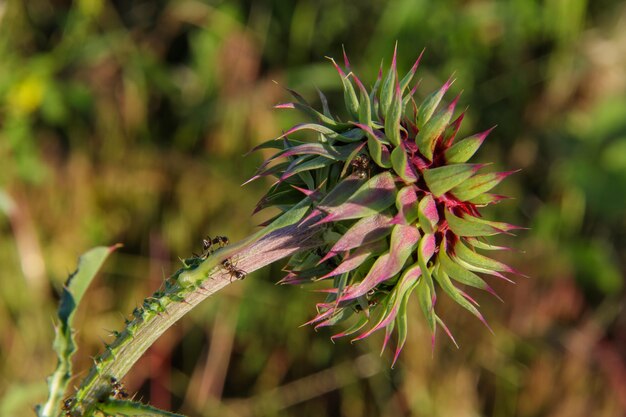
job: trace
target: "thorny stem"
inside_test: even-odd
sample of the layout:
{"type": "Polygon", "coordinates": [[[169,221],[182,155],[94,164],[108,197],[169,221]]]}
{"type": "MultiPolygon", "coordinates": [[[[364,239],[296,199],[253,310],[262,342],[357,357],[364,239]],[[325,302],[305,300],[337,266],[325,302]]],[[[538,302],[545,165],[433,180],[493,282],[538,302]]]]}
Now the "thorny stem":
{"type": "MultiPolygon", "coordinates": [[[[184,301],[168,303],[160,314],[153,314],[138,322],[130,335],[128,331],[130,324],[125,329],[99,358],[79,387],[71,412],[71,416],[90,415],[99,401],[108,397],[111,391],[110,377],[121,379],[150,346],[171,326],[202,301],[231,283],[234,278],[223,268],[219,267],[222,260],[231,257],[236,263],[237,267],[249,273],[301,250],[318,245],[316,234],[321,228],[316,227],[290,226],[275,231],[260,239],[252,242],[248,239],[220,250],[208,258],[190,273],[205,277],[199,285],[177,291],[184,296],[184,301]]],[[[139,321],[136,317],[132,323],[139,321]]]]}

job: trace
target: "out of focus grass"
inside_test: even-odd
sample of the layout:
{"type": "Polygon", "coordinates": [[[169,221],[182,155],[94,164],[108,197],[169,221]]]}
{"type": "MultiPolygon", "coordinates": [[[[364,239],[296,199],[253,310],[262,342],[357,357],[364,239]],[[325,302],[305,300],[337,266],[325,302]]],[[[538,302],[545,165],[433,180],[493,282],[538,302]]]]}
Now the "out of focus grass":
{"type": "Polygon", "coordinates": [[[506,302],[479,299],[495,331],[494,337],[456,306],[446,305],[444,315],[462,347],[458,351],[441,336],[433,352],[418,311],[397,369],[389,369],[390,357],[375,355],[381,340],[330,343],[327,332],[297,327],[313,315],[318,295],[304,289],[273,286],[280,274],[279,266],[257,273],[207,302],[165,335],[126,379],[127,387],[155,405],[199,416],[367,416],[618,416],[626,413],[626,314],[623,307],[626,243],[626,6],[615,0],[477,1],[427,0],[361,1],[198,1],[10,0],[0,4],[0,326],[0,415],[25,415],[44,396],[44,378],[54,367],[52,320],[59,288],[80,253],[95,245],[125,243],[96,284],[78,318],[81,323],[77,369],[87,369],[92,356],[109,337],[107,329],[120,329],[123,317],[177,267],[177,258],[198,249],[203,234],[225,234],[237,241],[264,219],[249,216],[266,183],[239,186],[260,163],[261,155],[242,156],[247,150],[298,120],[297,114],[273,112],[271,106],[287,98],[280,86],[290,86],[315,101],[317,86],[339,104],[339,82],[324,55],[339,57],[343,43],[363,78],[373,83],[381,57],[388,63],[396,39],[399,43],[400,67],[404,71],[425,46],[419,94],[425,95],[455,72],[455,92],[464,90],[462,103],[470,106],[463,128],[466,134],[499,124],[477,159],[495,161],[499,168],[523,170],[502,184],[501,192],[516,197],[493,208],[499,217],[531,228],[507,244],[520,249],[502,256],[530,277],[511,287],[494,283],[506,302]]]}

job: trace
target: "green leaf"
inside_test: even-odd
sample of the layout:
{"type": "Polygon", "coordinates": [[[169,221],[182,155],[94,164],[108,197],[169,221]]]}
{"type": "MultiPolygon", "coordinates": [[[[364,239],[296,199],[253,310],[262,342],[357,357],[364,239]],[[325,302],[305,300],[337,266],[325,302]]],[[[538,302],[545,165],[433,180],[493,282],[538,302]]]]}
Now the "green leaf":
{"type": "Polygon", "coordinates": [[[445,130],[453,114],[458,98],[458,96],[448,107],[445,111],[440,112],[436,115],[428,120],[419,131],[415,138],[416,143],[420,152],[429,160],[433,161],[433,155],[437,142],[437,140],[445,130]]]}
{"type": "Polygon", "coordinates": [[[408,86],[410,82],[415,74],[420,62],[424,52],[424,50],[422,50],[422,51],[410,70],[409,71],[402,79],[400,82],[400,89],[403,93],[408,86]]]}
{"type": "Polygon", "coordinates": [[[481,133],[473,135],[460,141],[453,145],[445,151],[445,158],[448,163],[463,163],[469,160],[481,146],[487,136],[493,128],[481,133]]]}
{"type": "Polygon", "coordinates": [[[362,218],[353,225],[343,235],[331,249],[322,259],[323,262],[341,252],[355,248],[362,247],[385,237],[391,233],[392,225],[391,220],[393,219],[387,214],[376,214],[369,217],[362,218]]]}
{"type": "Polygon", "coordinates": [[[358,143],[352,143],[341,145],[331,145],[327,143],[307,143],[290,148],[276,155],[273,159],[280,158],[301,157],[305,155],[318,155],[329,159],[342,161],[347,159],[354,149],[358,148],[362,145],[358,143]]]}
{"type": "MultiPolygon", "coordinates": [[[[277,191],[272,191],[265,195],[257,204],[254,210],[253,214],[254,214],[266,208],[277,205],[291,205],[296,204],[304,198],[301,192],[300,192],[290,187],[286,189],[281,189],[277,191]]],[[[285,184],[284,182],[279,185],[285,184]]]]}
{"type": "Polygon", "coordinates": [[[360,141],[364,136],[360,129],[354,129],[339,133],[327,127],[313,123],[305,123],[294,126],[276,139],[280,139],[301,130],[312,130],[321,134],[326,138],[334,141],[347,142],[347,143],[360,141]]]}
{"type": "Polygon", "coordinates": [[[502,200],[508,198],[505,196],[488,193],[483,194],[469,200],[469,202],[475,205],[480,206],[485,206],[491,204],[500,202],[502,200]]]}
{"type": "Polygon", "coordinates": [[[436,280],[443,290],[457,303],[470,312],[478,318],[486,325],[484,318],[481,313],[477,310],[475,306],[468,301],[462,294],[452,283],[448,275],[440,268],[436,268],[433,274],[436,280]]]}
{"type": "Polygon", "coordinates": [[[517,228],[517,227],[504,223],[498,222],[493,222],[479,219],[470,215],[465,215],[461,218],[456,216],[448,210],[445,210],[445,216],[450,228],[456,235],[461,236],[477,237],[478,236],[489,236],[505,232],[517,228]]]}
{"type": "Polygon", "coordinates": [[[399,86],[396,84],[395,92],[385,115],[385,135],[393,146],[399,146],[401,139],[400,128],[401,130],[400,121],[402,114],[402,98],[399,86]]]}
{"type": "Polygon", "coordinates": [[[425,317],[430,330],[433,335],[436,330],[436,322],[433,307],[433,297],[431,294],[430,286],[426,282],[423,274],[421,278],[418,283],[416,288],[416,292],[418,299],[419,304],[422,311],[425,317]]]}
{"type": "Polygon", "coordinates": [[[454,251],[455,255],[464,261],[474,266],[493,271],[508,272],[515,272],[510,267],[503,263],[492,259],[473,251],[459,241],[455,244],[454,251]]]}
{"type": "Polygon", "coordinates": [[[361,329],[368,323],[369,319],[365,314],[360,314],[357,319],[353,325],[344,331],[331,336],[331,340],[351,335],[357,332],[361,329]]]}
{"type": "Polygon", "coordinates": [[[420,225],[422,229],[425,233],[430,234],[435,233],[437,225],[439,221],[439,216],[436,204],[431,194],[426,194],[420,201],[418,205],[418,216],[420,225]]]}
{"type": "Polygon", "coordinates": [[[454,262],[448,255],[446,252],[445,244],[441,246],[438,257],[443,270],[446,274],[460,283],[481,289],[486,290],[490,288],[484,280],[477,275],[454,262]]]}
{"type": "Polygon", "coordinates": [[[398,217],[402,220],[403,224],[412,224],[418,217],[417,196],[414,185],[409,185],[402,188],[398,193],[396,197],[396,206],[398,213],[398,217]]]}
{"type": "Polygon", "coordinates": [[[74,315],[88,287],[109,255],[121,245],[115,245],[111,247],[97,247],[83,254],[79,259],[77,270],[69,276],[62,292],[58,311],[59,323],[57,327],[53,347],[57,355],[58,363],[56,369],[48,379],[49,396],[45,404],[37,406],[37,412],[40,417],[56,417],[60,412],[63,397],[72,374],[71,358],[76,350],[74,337],[73,322],[74,315]]]}
{"type": "Polygon", "coordinates": [[[476,238],[470,237],[466,237],[465,239],[468,243],[476,248],[486,250],[506,250],[510,249],[508,247],[500,246],[489,244],[480,240],[476,238]]]}
{"type": "MultiPolygon", "coordinates": [[[[367,143],[363,142],[352,151],[347,157],[345,161],[341,172],[340,177],[344,177],[347,173],[348,170],[351,165],[352,162],[361,151],[366,144],[367,143]]],[[[323,176],[327,178],[327,175],[323,176]]]]}
{"type": "Polygon", "coordinates": [[[391,154],[391,160],[394,171],[400,176],[404,182],[408,184],[415,183],[418,179],[416,175],[413,171],[409,164],[405,149],[401,143],[400,145],[394,148],[391,154]]]}
{"type": "MultiPolygon", "coordinates": [[[[369,95],[370,101],[376,107],[376,95],[380,86],[382,79],[382,71],[383,62],[381,61],[377,78],[375,83],[369,95]]],[[[375,107],[374,109],[375,113],[376,115],[376,109],[375,107]]]]}
{"type": "Polygon", "coordinates": [[[319,222],[322,223],[342,220],[357,219],[379,213],[386,209],[394,203],[397,191],[393,177],[389,172],[386,171],[371,178],[341,205],[334,207],[319,206],[320,209],[330,214],[319,222]]]}
{"type": "Polygon", "coordinates": [[[495,187],[497,185],[505,178],[514,172],[504,172],[500,173],[488,173],[475,175],[462,183],[451,190],[452,194],[458,199],[462,201],[468,201],[479,196],[495,187]]]}
{"type": "Polygon", "coordinates": [[[430,119],[443,97],[454,81],[450,78],[440,89],[432,93],[424,100],[420,106],[417,117],[417,121],[418,127],[421,130],[426,124],[430,119]]]}
{"type": "Polygon", "coordinates": [[[344,101],[348,112],[353,119],[358,119],[359,115],[359,103],[353,86],[350,81],[346,75],[336,63],[333,58],[328,58],[332,63],[335,68],[338,72],[340,76],[342,82],[344,95],[344,101]]]}
{"type": "Polygon", "coordinates": [[[479,169],[484,165],[478,164],[453,164],[425,170],[423,173],[424,178],[429,189],[435,197],[439,197],[448,191],[462,183],[468,179],[479,169]]]}
{"type": "Polygon", "coordinates": [[[349,300],[366,294],[380,283],[389,279],[401,272],[404,265],[411,254],[420,238],[419,230],[413,226],[405,225],[394,225],[390,241],[390,248],[388,252],[382,255],[376,260],[365,278],[360,282],[348,288],[339,301],[349,300]]]}
{"type": "Polygon", "coordinates": [[[365,125],[370,126],[372,122],[371,111],[371,105],[368,93],[364,86],[356,75],[353,73],[351,74],[358,86],[360,93],[360,101],[358,115],[359,113],[359,123],[365,125]]]}
{"type": "Polygon", "coordinates": [[[380,100],[380,107],[382,114],[386,115],[391,104],[392,98],[394,94],[396,79],[396,65],[397,47],[397,43],[393,54],[392,63],[390,69],[384,81],[381,89],[380,100]]]}
{"type": "Polygon", "coordinates": [[[417,255],[418,264],[421,269],[423,278],[428,286],[433,299],[431,301],[431,308],[434,306],[436,294],[434,286],[428,265],[429,261],[433,255],[436,248],[436,240],[434,234],[424,234],[418,245],[417,251],[417,255]]]}
{"type": "Polygon", "coordinates": [[[330,165],[334,162],[330,159],[324,156],[318,156],[313,158],[297,164],[292,164],[294,166],[285,170],[285,171],[280,178],[281,182],[292,176],[300,173],[306,171],[321,169],[330,165]]]}
{"type": "Polygon", "coordinates": [[[289,141],[284,141],[273,139],[264,142],[256,146],[245,155],[247,155],[255,151],[266,149],[275,149],[284,150],[292,145],[299,145],[304,144],[309,142],[306,142],[293,139],[289,139],[289,141]]]}
{"type": "Polygon", "coordinates": [[[331,118],[319,112],[307,104],[299,103],[282,103],[273,107],[276,109],[295,109],[311,117],[320,123],[324,126],[330,128],[334,130],[340,130],[348,128],[350,126],[348,123],[344,123],[338,122],[331,118]]]}
{"type": "Polygon", "coordinates": [[[392,165],[389,157],[389,153],[383,151],[383,145],[371,127],[364,125],[358,124],[357,126],[363,130],[366,134],[368,138],[367,144],[369,153],[375,163],[379,166],[385,168],[390,168],[392,165]]]}

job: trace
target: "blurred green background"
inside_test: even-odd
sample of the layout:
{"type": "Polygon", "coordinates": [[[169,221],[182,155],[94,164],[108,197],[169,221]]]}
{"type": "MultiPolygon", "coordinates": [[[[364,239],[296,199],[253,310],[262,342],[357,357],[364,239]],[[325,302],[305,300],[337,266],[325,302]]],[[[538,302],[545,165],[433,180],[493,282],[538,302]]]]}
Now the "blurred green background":
{"type": "Polygon", "coordinates": [[[388,65],[396,39],[399,45],[399,69],[406,72],[423,47],[427,50],[417,77],[423,79],[418,95],[424,97],[454,73],[457,80],[448,98],[463,89],[461,104],[469,107],[462,134],[481,131],[498,124],[475,160],[492,161],[501,169],[523,169],[500,186],[499,192],[515,197],[488,210],[493,217],[530,227],[514,239],[499,241],[519,249],[502,256],[527,275],[514,286],[493,282],[506,302],[478,296],[496,335],[491,335],[476,319],[442,298],[443,315],[462,347],[458,350],[440,335],[433,352],[419,309],[414,304],[408,342],[394,370],[389,351],[378,357],[382,334],[354,344],[329,341],[330,332],[298,327],[314,315],[314,304],[322,297],[306,288],[276,287],[281,265],[255,273],[209,300],[164,335],[124,380],[129,390],[155,405],[195,416],[626,416],[626,317],[624,297],[626,247],[626,3],[612,0],[391,0],[259,0],[203,1],[10,0],[0,2],[0,407],[1,416],[27,416],[45,394],[44,378],[54,369],[52,320],[60,287],[81,253],[96,245],[125,244],[108,263],[78,312],[80,349],[75,365],[84,377],[94,355],[133,308],[179,266],[177,258],[198,250],[204,234],[226,234],[234,241],[246,236],[265,218],[249,216],[268,182],[239,187],[262,161],[262,154],[243,157],[244,152],[301,120],[297,114],[272,110],[273,105],[289,99],[281,86],[290,86],[315,102],[316,87],[325,91],[336,109],[341,105],[339,80],[324,56],[340,57],[343,43],[362,79],[373,84],[381,58],[388,65]]]}

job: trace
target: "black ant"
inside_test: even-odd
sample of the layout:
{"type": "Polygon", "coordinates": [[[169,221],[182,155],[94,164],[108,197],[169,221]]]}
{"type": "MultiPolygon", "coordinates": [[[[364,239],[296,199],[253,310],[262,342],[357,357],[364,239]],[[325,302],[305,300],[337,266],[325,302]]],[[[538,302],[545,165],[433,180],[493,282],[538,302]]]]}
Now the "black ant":
{"type": "Polygon", "coordinates": [[[125,389],[124,385],[114,377],[110,377],[111,389],[112,387],[111,391],[110,396],[116,399],[125,399],[129,397],[128,393],[125,389]]]}
{"type": "Polygon", "coordinates": [[[368,157],[364,155],[358,155],[352,160],[350,164],[352,168],[352,171],[357,177],[362,179],[367,177],[369,172],[369,165],[370,161],[368,157]]]}
{"type": "Polygon", "coordinates": [[[206,258],[215,251],[211,248],[215,245],[219,246],[221,248],[228,245],[229,241],[228,237],[224,236],[217,236],[213,238],[209,236],[203,239],[203,249],[202,258],[206,258]]]}
{"type": "Polygon", "coordinates": [[[67,417],[69,417],[71,416],[71,412],[70,410],[72,406],[73,406],[75,401],[74,397],[70,397],[66,399],[65,398],[62,409],[64,411],[64,415],[67,417]]]}
{"type": "Polygon", "coordinates": [[[222,265],[227,271],[231,276],[231,277],[239,280],[244,279],[247,274],[245,271],[236,267],[229,258],[228,258],[223,261],[222,260],[222,265]]]}

